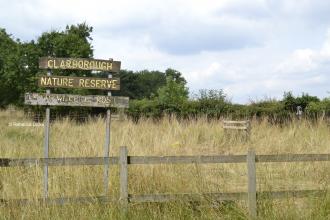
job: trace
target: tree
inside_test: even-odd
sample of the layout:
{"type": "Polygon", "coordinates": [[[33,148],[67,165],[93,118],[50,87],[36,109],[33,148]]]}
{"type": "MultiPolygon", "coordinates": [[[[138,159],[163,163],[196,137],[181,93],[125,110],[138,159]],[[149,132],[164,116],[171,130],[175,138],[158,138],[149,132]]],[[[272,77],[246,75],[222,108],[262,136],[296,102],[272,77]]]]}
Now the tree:
{"type": "Polygon", "coordinates": [[[166,79],[168,77],[172,78],[170,79],[174,81],[177,83],[181,84],[186,85],[187,82],[186,81],[180,72],[176,70],[169,68],[165,71],[165,73],[166,79]]]}
{"type": "MultiPolygon", "coordinates": [[[[93,58],[93,48],[90,41],[93,39],[90,36],[93,28],[84,23],[81,24],[66,26],[66,29],[63,31],[54,31],[44,33],[38,38],[37,43],[38,47],[41,52],[40,56],[62,57],[85,58],[93,58]]],[[[91,71],[79,70],[53,70],[54,75],[63,75],[86,76],[91,76],[91,71]]]]}
{"type": "Polygon", "coordinates": [[[302,93],[302,96],[301,97],[297,97],[296,100],[296,104],[300,106],[304,109],[308,106],[308,104],[313,102],[315,103],[320,102],[320,99],[318,97],[309,95],[308,93],[302,93]]]}
{"type": "Polygon", "coordinates": [[[5,29],[0,29],[0,107],[4,107],[11,103],[15,103],[19,94],[16,88],[17,86],[17,77],[19,74],[19,67],[18,69],[19,61],[19,56],[18,58],[19,50],[19,43],[12,38],[12,36],[6,33],[5,29]]]}
{"type": "Polygon", "coordinates": [[[303,110],[307,107],[309,103],[314,102],[320,102],[320,100],[319,98],[315,96],[311,96],[307,93],[302,93],[302,96],[300,97],[294,97],[292,94],[292,92],[285,92],[284,95],[284,97],[282,101],[284,103],[285,109],[295,113],[297,106],[301,106],[303,110]]]}
{"type": "Polygon", "coordinates": [[[38,89],[36,81],[36,75],[39,71],[38,64],[38,59],[40,55],[40,51],[37,45],[34,41],[25,43],[19,43],[18,58],[18,66],[17,64],[18,71],[15,82],[16,87],[14,88],[16,91],[18,96],[15,98],[17,101],[16,105],[22,105],[24,97],[25,92],[37,91],[38,89]]]}
{"type": "MultiPolygon", "coordinates": [[[[92,27],[90,27],[84,23],[80,24],[68,26],[64,31],[52,31],[43,33],[36,41],[24,42],[20,42],[20,40],[14,40],[4,29],[0,29],[0,107],[4,107],[9,104],[22,105],[25,92],[34,92],[43,91],[43,89],[37,88],[36,84],[37,76],[45,74],[45,70],[38,70],[38,58],[43,56],[64,57],[74,57],[91,58],[93,55],[93,49],[90,42],[92,39],[90,35],[92,31],[92,27]]],[[[88,76],[92,75],[90,71],[58,70],[54,70],[53,75],[65,75],[88,76]]],[[[62,89],[55,89],[55,92],[63,92],[68,93],[73,92],[62,89]]],[[[89,91],[78,90],[79,93],[88,94],[89,91]]]]}
{"type": "Polygon", "coordinates": [[[284,92],[282,103],[283,101],[285,110],[287,110],[293,112],[296,110],[296,102],[295,98],[292,94],[292,92],[284,92]]]}
{"type": "Polygon", "coordinates": [[[90,42],[91,38],[90,35],[93,29],[93,28],[84,23],[81,24],[66,26],[66,29],[63,31],[56,31],[54,30],[50,32],[46,32],[41,35],[38,39],[38,46],[41,50],[42,55],[45,56],[60,57],[64,57],[91,58],[93,55],[93,50],[92,46],[90,42]]]}
{"type": "Polygon", "coordinates": [[[118,77],[120,77],[121,87],[120,91],[114,91],[113,94],[116,95],[127,96],[133,99],[142,99],[146,98],[149,99],[153,97],[157,94],[158,89],[166,84],[166,80],[165,73],[158,71],[151,71],[145,70],[136,72],[125,70],[121,70],[118,77]]]}
{"type": "Polygon", "coordinates": [[[227,102],[227,96],[223,91],[222,89],[218,90],[213,89],[209,90],[203,89],[201,90],[199,90],[199,95],[197,95],[197,98],[198,100],[203,102],[203,101],[207,102],[206,101],[220,102],[222,103],[227,102]]]}
{"type": "Polygon", "coordinates": [[[139,87],[141,88],[140,93],[141,94],[139,98],[153,98],[157,93],[158,89],[165,85],[166,83],[166,77],[164,73],[159,71],[152,71],[145,70],[137,72],[138,77],[137,78],[139,87]]]}
{"type": "Polygon", "coordinates": [[[166,85],[162,87],[158,90],[158,99],[160,104],[170,106],[178,106],[183,104],[184,102],[188,100],[188,96],[189,92],[188,93],[188,88],[185,87],[185,80],[183,79],[178,80],[178,78],[172,78],[172,75],[168,75],[166,78],[166,85]]]}

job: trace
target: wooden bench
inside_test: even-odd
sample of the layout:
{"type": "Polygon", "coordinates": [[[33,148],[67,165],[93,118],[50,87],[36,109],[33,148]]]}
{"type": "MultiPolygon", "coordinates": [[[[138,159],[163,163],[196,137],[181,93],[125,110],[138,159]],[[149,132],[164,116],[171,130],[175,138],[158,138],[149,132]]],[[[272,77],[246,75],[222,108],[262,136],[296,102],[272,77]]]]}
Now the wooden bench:
{"type": "Polygon", "coordinates": [[[249,120],[241,121],[230,121],[224,120],[223,123],[223,128],[225,131],[230,130],[241,130],[245,132],[246,138],[247,140],[250,137],[251,127],[250,121],[249,120]]]}
{"type": "Polygon", "coordinates": [[[123,121],[124,120],[124,116],[119,114],[112,114],[111,116],[111,120],[114,121],[123,121]]]}

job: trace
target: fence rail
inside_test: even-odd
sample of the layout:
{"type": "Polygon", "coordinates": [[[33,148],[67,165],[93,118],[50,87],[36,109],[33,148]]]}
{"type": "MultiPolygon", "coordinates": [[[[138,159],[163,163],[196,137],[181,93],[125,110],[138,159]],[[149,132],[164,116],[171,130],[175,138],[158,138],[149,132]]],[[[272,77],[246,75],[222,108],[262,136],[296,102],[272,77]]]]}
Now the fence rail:
{"type": "MultiPolygon", "coordinates": [[[[0,158],[0,167],[4,167],[37,166],[35,165],[42,166],[47,163],[50,166],[67,166],[90,165],[102,165],[106,164],[117,165],[119,164],[119,157],[68,157],[66,158],[22,158],[18,159],[0,158]]],[[[216,155],[214,156],[127,156],[127,163],[131,165],[152,164],[176,164],[205,163],[246,163],[247,155],[236,155],[220,156],[216,155]]],[[[330,154],[281,154],[277,155],[255,155],[255,162],[259,163],[272,162],[305,162],[330,161],[330,154]]]]}
{"type": "Polygon", "coordinates": [[[128,152],[126,147],[121,147],[119,157],[79,157],[57,158],[20,158],[16,159],[4,158],[0,158],[0,167],[23,167],[42,166],[46,165],[51,166],[67,166],[90,165],[103,165],[107,164],[119,166],[120,194],[120,199],[105,196],[67,198],[46,198],[34,200],[20,199],[14,199],[8,200],[4,199],[0,199],[0,203],[10,203],[25,204],[32,203],[63,204],[75,202],[79,203],[102,202],[118,202],[123,206],[123,210],[127,210],[129,203],[140,202],[165,202],[181,200],[184,201],[209,200],[226,201],[246,200],[248,203],[249,213],[252,218],[257,217],[257,199],[268,198],[304,197],[309,196],[320,196],[325,195],[325,190],[307,190],[285,191],[266,191],[260,192],[256,191],[256,183],[257,179],[256,172],[256,163],[301,162],[319,162],[330,161],[330,154],[290,154],[268,155],[255,155],[254,150],[249,150],[247,155],[239,155],[187,156],[128,156],[128,152]],[[129,194],[128,187],[128,165],[157,164],[195,164],[232,163],[246,163],[248,172],[248,183],[247,192],[219,193],[220,192],[195,194],[151,194],[139,195],[129,194]]]}

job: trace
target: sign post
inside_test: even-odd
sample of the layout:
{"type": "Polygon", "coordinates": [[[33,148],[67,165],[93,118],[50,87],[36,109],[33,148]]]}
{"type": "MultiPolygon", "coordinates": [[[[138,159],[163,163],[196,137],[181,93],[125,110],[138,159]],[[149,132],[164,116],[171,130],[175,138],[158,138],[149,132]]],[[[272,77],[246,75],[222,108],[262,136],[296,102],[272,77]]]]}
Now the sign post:
{"type": "MultiPolygon", "coordinates": [[[[44,158],[48,158],[49,156],[49,136],[50,118],[50,108],[48,105],[46,108],[46,112],[45,125],[44,123],[45,128],[45,132],[44,147],[44,158]]],[[[44,165],[44,199],[47,199],[48,197],[48,166],[47,161],[44,165]]],[[[51,70],[47,70],[47,76],[51,76],[51,70]]],[[[50,94],[50,89],[46,89],[46,94],[50,94]]]]}
{"type": "MultiPolygon", "coordinates": [[[[44,149],[44,158],[49,158],[49,138],[50,116],[50,106],[60,106],[101,107],[107,109],[106,116],[106,129],[104,149],[104,160],[105,160],[103,181],[104,185],[104,193],[106,197],[108,193],[109,177],[109,161],[110,145],[111,107],[120,108],[128,108],[129,104],[129,98],[127,97],[111,96],[111,90],[120,90],[120,78],[112,78],[112,72],[119,72],[121,63],[120,61],[113,61],[113,59],[103,60],[80,58],[59,58],[43,57],[39,59],[39,69],[47,69],[47,76],[38,77],[38,86],[47,88],[47,89],[45,94],[33,93],[25,93],[25,104],[32,105],[42,105],[46,106],[45,130],[44,149]],[[51,76],[51,69],[60,69],[93,70],[109,72],[108,78],[83,77],[61,76],[51,76]],[[49,88],[70,88],[91,89],[108,90],[107,96],[95,95],[89,95],[85,96],[69,94],[51,94],[49,88]]],[[[46,161],[44,168],[44,198],[48,199],[48,165],[46,161]]]]}
{"type": "MultiPolygon", "coordinates": [[[[106,129],[106,136],[104,148],[104,157],[109,157],[110,149],[110,138],[111,120],[111,112],[110,108],[107,108],[106,129]]],[[[108,158],[106,162],[104,165],[104,191],[105,197],[108,193],[109,177],[109,160],[108,158]]],[[[109,73],[108,76],[109,79],[111,79],[113,74],[109,73]]],[[[108,96],[111,97],[111,91],[108,91],[108,96]]]]}

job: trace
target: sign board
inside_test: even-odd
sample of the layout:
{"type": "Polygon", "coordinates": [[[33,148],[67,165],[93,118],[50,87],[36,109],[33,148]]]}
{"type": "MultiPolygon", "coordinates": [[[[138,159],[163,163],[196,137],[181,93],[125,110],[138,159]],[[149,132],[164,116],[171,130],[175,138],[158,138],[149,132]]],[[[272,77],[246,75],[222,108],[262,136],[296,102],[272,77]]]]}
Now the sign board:
{"type": "Polygon", "coordinates": [[[129,108],[129,97],[109,96],[92,95],[84,96],[79,95],[59,94],[49,94],[29,93],[25,93],[25,104],[32,105],[38,105],[61,106],[74,106],[97,107],[108,107],[125,108],[129,108]]]}
{"type": "Polygon", "coordinates": [[[40,87],[55,88],[71,88],[90,89],[111,90],[120,90],[120,79],[118,78],[97,78],[83,77],[61,76],[41,76],[38,80],[38,84],[40,87]]]}
{"type": "Polygon", "coordinates": [[[121,63],[120,61],[104,60],[95,59],[81,58],[56,58],[46,57],[43,57],[39,58],[39,68],[42,69],[66,69],[87,70],[94,70],[110,72],[119,72],[121,63]]]}
{"type": "MultiPolygon", "coordinates": [[[[61,58],[41,57],[39,60],[39,69],[48,69],[47,76],[39,77],[38,83],[40,87],[53,88],[71,88],[92,89],[115,90],[120,90],[120,78],[97,78],[81,77],[59,76],[51,76],[51,69],[88,70],[94,70],[108,72],[120,72],[121,61],[105,60],[78,58],[61,58]]],[[[106,136],[104,148],[104,157],[109,157],[110,147],[110,132],[111,112],[110,107],[121,108],[129,108],[129,98],[125,97],[111,96],[111,92],[108,90],[108,96],[94,95],[83,96],[79,95],[63,94],[50,94],[50,89],[47,89],[46,94],[30,93],[25,93],[25,104],[32,105],[46,105],[45,131],[44,148],[44,157],[48,159],[49,151],[49,142],[50,106],[68,106],[91,107],[100,107],[107,108],[106,129],[106,136]]],[[[105,163],[104,166],[104,190],[106,196],[108,194],[109,180],[109,164],[105,163]]],[[[44,166],[44,198],[48,198],[48,165],[47,162],[44,166]]]]}

